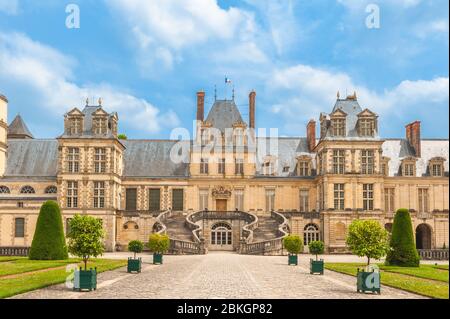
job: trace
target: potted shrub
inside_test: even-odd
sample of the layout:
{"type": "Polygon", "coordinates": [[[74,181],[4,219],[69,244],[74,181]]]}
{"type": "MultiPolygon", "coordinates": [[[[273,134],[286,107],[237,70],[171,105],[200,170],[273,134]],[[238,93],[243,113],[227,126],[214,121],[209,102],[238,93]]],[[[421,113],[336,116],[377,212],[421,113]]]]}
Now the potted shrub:
{"type": "Polygon", "coordinates": [[[153,263],[156,264],[162,264],[163,262],[163,254],[169,249],[170,245],[170,240],[168,236],[166,235],[159,234],[155,233],[155,234],[150,235],[148,246],[149,248],[153,253],[153,263]]]}
{"type": "Polygon", "coordinates": [[[136,254],[139,253],[143,252],[144,245],[141,241],[137,240],[134,240],[129,242],[128,247],[128,251],[133,252],[134,254],[134,258],[129,257],[128,259],[127,272],[131,272],[135,271],[139,273],[141,272],[142,259],[140,258],[136,258],[136,254]]]}
{"type": "Polygon", "coordinates": [[[96,218],[86,215],[75,215],[70,222],[70,231],[67,237],[69,238],[68,249],[71,254],[82,258],[84,265],[84,271],[80,266],[80,269],[75,271],[74,278],[74,285],[73,289],[78,291],[85,290],[96,290],[97,286],[97,268],[87,270],[87,263],[91,256],[96,257],[102,254],[104,250],[102,239],[104,235],[104,232],[101,219],[96,218]]]}
{"type": "Polygon", "coordinates": [[[288,265],[298,265],[298,255],[303,249],[303,244],[302,240],[299,236],[295,235],[289,235],[283,238],[283,244],[284,248],[289,252],[288,259],[288,265]]]}
{"type": "Polygon", "coordinates": [[[380,259],[388,253],[389,249],[389,233],[381,226],[379,222],[372,220],[356,220],[351,223],[346,241],[349,248],[355,255],[362,257],[367,257],[367,264],[365,269],[357,269],[357,292],[365,292],[367,291],[380,293],[380,271],[375,271],[377,267],[371,267],[370,263],[371,259],[380,259]]]}
{"type": "Polygon", "coordinates": [[[323,259],[318,260],[318,255],[320,255],[324,253],[324,243],[321,241],[313,241],[308,244],[309,249],[309,252],[314,255],[316,255],[316,260],[315,260],[311,258],[310,261],[310,273],[313,274],[318,273],[322,275],[323,275],[324,271],[324,263],[323,259]]]}

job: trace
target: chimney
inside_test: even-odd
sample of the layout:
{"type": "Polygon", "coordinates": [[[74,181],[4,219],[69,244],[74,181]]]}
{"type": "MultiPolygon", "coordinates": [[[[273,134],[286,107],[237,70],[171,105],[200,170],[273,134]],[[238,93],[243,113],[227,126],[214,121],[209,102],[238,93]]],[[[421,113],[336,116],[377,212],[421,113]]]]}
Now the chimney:
{"type": "Polygon", "coordinates": [[[416,158],[417,157],[421,157],[421,139],[420,128],[421,122],[419,121],[415,121],[406,125],[406,138],[412,148],[414,149],[416,158]]]}
{"type": "Polygon", "coordinates": [[[307,127],[307,140],[308,148],[311,153],[316,145],[316,122],[312,119],[308,122],[307,127]]]}
{"type": "Polygon", "coordinates": [[[197,92],[197,121],[203,121],[204,119],[204,107],[205,93],[204,91],[201,91],[197,92]]]}
{"type": "Polygon", "coordinates": [[[252,90],[249,95],[249,127],[254,129],[255,127],[255,108],[256,92],[253,90],[252,90]]]}

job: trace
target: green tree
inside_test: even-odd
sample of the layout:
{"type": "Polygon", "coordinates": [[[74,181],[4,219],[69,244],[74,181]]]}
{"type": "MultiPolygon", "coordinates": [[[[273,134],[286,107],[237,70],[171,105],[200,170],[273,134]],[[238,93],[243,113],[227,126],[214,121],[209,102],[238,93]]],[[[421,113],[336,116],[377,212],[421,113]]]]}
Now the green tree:
{"type": "Polygon", "coordinates": [[[128,245],[128,251],[133,252],[134,254],[134,259],[136,259],[136,255],[137,253],[141,253],[143,251],[144,245],[141,241],[137,240],[132,240],[134,241],[130,241],[128,245]]]}
{"type": "Polygon", "coordinates": [[[283,238],[283,245],[287,251],[291,254],[298,254],[303,251],[303,242],[301,238],[299,236],[295,235],[289,235],[283,238]]]}
{"type": "Polygon", "coordinates": [[[309,252],[312,254],[316,255],[316,260],[318,260],[318,255],[320,255],[324,253],[324,243],[321,241],[313,241],[308,244],[309,252]]]}
{"type": "Polygon", "coordinates": [[[37,221],[36,228],[33,239],[29,255],[30,260],[64,260],[68,258],[67,246],[66,245],[63,228],[62,218],[58,204],[53,201],[46,201],[41,207],[37,221]]]}
{"type": "Polygon", "coordinates": [[[90,257],[96,257],[100,255],[104,252],[104,247],[102,241],[104,236],[104,232],[101,219],[96,218],[86,215],[80,215],[76,214],[70,223],[70,233],[68,234],[69,242],[69,251],[70,253],[83,259],[85,270],[87,269],[87,263],[90,257]]]}
{"type": "Polygon", "coordinates": [[[166,235],[164,235],[155,233],[150,235],[149,240],[148,246],[151,251],[155,253],[162,254],[166,252],[170,247],[170,238],[166,235]]]}
{"type": "Polygon", "coordinates": [[[390,245],[391,249],[388,254],[386,260],[386,265],[390,265],[410,267],[418,267],[420,263],[420,258],[415,246],[414,237],[411,219],[408,209],[398,209],[395,215],[391,233],[390,245]]]}
{"type": "Polygon", "coordinates": [[[119,134],[117,137],[118,139],[123,140],[127,140],[127,135],[122,133],[123,134],[119,134]]]}
{"type": "Polygon", "coordinates": [[[384,257],[389,250],[389,234],[376,220],[354,220],[349,227],[349,231],[346,242],[351,251],[356,255],[362,257],[367,257],[367,265],[369,265],[372,258],[377,259],[384,257]]]}

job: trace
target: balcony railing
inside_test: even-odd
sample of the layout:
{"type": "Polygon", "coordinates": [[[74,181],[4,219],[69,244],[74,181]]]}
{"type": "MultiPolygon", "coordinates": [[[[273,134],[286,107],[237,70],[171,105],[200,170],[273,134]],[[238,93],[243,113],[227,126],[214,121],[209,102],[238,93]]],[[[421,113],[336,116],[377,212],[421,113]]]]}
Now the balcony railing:
{"type": "Polygon", "coordinates": [[[0,247],[0,256],[28,256],[30,248],[31,247],[0,247]]]}
{"type": "Polygon", "coordinates": [[[419,249],[417,250],[419,254],[421,259],[426,260],[449,260],[449,249],[419,249]]]}

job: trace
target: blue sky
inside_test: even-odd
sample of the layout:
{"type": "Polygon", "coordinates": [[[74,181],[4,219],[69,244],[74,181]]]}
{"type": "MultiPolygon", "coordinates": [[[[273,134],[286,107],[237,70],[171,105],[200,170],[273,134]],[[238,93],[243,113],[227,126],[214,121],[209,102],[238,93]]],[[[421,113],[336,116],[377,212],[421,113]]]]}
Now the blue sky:
{"type": "Polygon", "coordinates": [[[231,78],[236,90],[236,102],[244,117],[248,118],[248,92],[254,88],[257,93],[257,126],[266,128],[277,127],[281,136],[305,136],[305,124],[311,118],[318,119],[320,112],[331,112],[338,89],[342,96],[356,90],[360,104],[378,113],[381,137],[404,137],[404,124],[417,119],[422,120],[422,137],[448,139],[449,87],[448,79],[449,33],[448,1],[444,0],[313,0],[270,0],[225,0],[95,0],[64,1],[0,0],[0,92],[9,98],[9,122],[18,112],[22,115],[33,134],[40,138],[55,137],[63,131],[63,114],[74,107],[83,108],[86,97],[103,99],[105,109],[119,112],[120,130],[132,138],[169,138],[171,130],[176,127],[192,128],[196,108],[195,93],[201,89],[206,91],[206,105],[207,111],[214,100],[214,85],[218,85],[218,98],[225,98],[224,76],[231,78]],[[72,3],[80,7],[80,29],[66,28],[66,6],[72,3]],[[366,28],[366,6],[372,3],[378,4],[380,12],[380,28],[366,28]]]}

